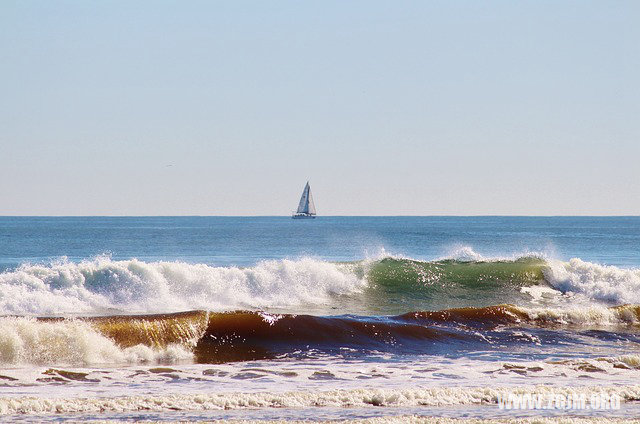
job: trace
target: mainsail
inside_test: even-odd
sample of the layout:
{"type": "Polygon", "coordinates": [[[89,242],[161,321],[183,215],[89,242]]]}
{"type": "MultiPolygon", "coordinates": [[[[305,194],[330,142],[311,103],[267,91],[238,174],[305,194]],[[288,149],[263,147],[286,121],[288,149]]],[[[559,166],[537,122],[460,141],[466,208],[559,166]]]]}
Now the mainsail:
{"type": "Polygon", "coordinates": [[[310,189],[309,183],[307,182],[303,191],[296,213],[299,214],[304,214],[315,215],[316,213],[315,205],[313,199],[310,189]]]}

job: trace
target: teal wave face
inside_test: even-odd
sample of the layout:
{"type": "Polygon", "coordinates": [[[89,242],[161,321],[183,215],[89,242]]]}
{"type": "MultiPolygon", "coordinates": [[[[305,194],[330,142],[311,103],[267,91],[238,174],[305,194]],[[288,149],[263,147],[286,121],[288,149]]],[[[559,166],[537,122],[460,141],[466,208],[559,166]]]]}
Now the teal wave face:
{"type": "Polygon", "coordinates": [[[366,278],[369,284],[364,294],[369,307],[377,312],[388,313],[405,310],[438,309],[456,307],[480,307],[503,303],[521,304],[531,297],[520,290],[524,287],[546,284],[543,273],[546,262],[539,258],[527,257],[509,261],[468,261],[446,260],[427,262],[407,259],[387,258],[371,263],[361,263],[356,266],[356,273],[366,278]]]}

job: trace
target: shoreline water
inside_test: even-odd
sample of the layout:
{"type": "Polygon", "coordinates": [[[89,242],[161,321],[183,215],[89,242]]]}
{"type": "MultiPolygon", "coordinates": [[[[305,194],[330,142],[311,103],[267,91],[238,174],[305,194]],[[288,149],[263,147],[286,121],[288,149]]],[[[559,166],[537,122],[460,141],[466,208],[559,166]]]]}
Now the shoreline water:
{"type": "Polygon", "coordinates": [[[325,420],[338,421],[347,417],[365,422],[379,420],[383,422],[409,416],[417,419],[428,420],[434,417],[460,420],[460,422],[474,422],[481,419],[490,422],[527,418],[544,419],[584,419],[588,422],[606,419],[626,419],[640,412],[639,398],[640,386],[622,388],[604,387],[600,388],[558,387],[551,388],[544,386],[531,387],[457,388],[408,389],[400,390],[374,389],[339,390],[315,392],[255,393],[175,394],[160,396],[130,396],[91,398],[17,398],[0,402],[0,411],[5,421],[19,420],[25,422],[52,419],[57,421],[92,420],[100,419],[121,421],[144,420],[163,422],[224,420],[254,420],[258,421],[279,419],[321,422],[325,420]],[[523,393],[546,394],[554,397],[598,394],[608,390],[623,393],[624,399],[619,409],[581,409],[573,410],[564,408],[550,409],[507,409],[498,407],[497,398],[503,393],[523,393]]]}

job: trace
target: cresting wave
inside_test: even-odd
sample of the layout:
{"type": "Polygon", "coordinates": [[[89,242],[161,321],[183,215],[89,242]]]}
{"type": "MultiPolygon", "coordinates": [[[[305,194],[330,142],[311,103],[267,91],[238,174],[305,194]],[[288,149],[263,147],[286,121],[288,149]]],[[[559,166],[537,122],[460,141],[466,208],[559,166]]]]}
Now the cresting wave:
{"type": "Polygon", "coordinates": [[[329,314],[332,309],[363,314],[396,314],[412,310],[429,310],[471,306],[487,306],[502,303],[525,305],[532,300],[551,300],[570,297],[572,301],[615,304],[640,304],[640,270],[604,266],[575,259],[563,262],[531,256],[512,259],[462,261],[458,259],[423,261],[388,257],[347,263],[333,263],[309,258],[263,261],[249,268],[223,267],[177,262],[144,262],[136,259],[119,261],[104,257],[78,262],[60,261],[45,265],[25,264],[15,269],[0,273],[0,315],[99,315],[123,313],[157,313],[196,310],[228,311],[241,309],[292,312],[307,312],[318,306],[314,313],[329,314]]]}
{"type": "Polygon", "coordinates": [[[0,317],[0,365],[40,364],[79,365],[114,363],[140,363],[157,362],[168,363],[186,360],[202,363],[216,363],[285,357],[303,357],[317,353],[358,355],[369,352],[385,352],[419,354],[430,354],[444,351],[472,349],[492,350],[510,346],[554,344],[560,336],[565,343],[578,342],[571,337],[581,337],[592,328],[611,329],[626,334],[625,339],[640,342],[640,304],[606,308],[574,309],[519,308],[513,305],[498,305],[484,308],[462,308],[437,311],[413,312],[395,316],[367,317],[345,315],[328,317],[285,314],[277,315],[251,311],[212,313],[201,311],[159,315],[94,317],[73,319],[18,317],[0,317]],[[562,328],[573,329],[568,335],[547,331],[562,328]]]}
{"type": "Polygon", "coordinates": [[[328,303],[332,297],[360,292],[367,283],[340,265],[306,258],[298,260],[263,261],[251,268],[222,267],[176,262],[145,262],[137,260],[114,261],[106,257],[99,257],[78,263],[62,261],[46,265],[23,265],[16,269],[0,274],[0,314],[27,315],[98,314],[120,312],[133,313],[173,312],[197,309],[218,310],[289,307],[298,305],[328,303]]]}
{"type": "Polygon", "coordinates": [[[498,346],[557,343],[558,334],[541,331],[572,327],[581,330],[562,333],[563,343],[581,343],[576,337],[591,337],[585,329],[621,330],[636,342],[640,317],[640,271],[593,264],[578,259],[562,262],[530,256],[512,259],[490,260],[473,256],[473,260],[443,259],[432,262],[390,257],[346,263],[333,263],[311,259],[264,261],[250,268],[222,267],[174,262],[117,261],[102,257],[78,263],[61,261],[46,265],[27,265],[0,274],[0,342],[0,364],[83,364],[193,361],[212,363],[305,354],[310,352],[376,351],[427,354],[451,350],[490,350],[498,346]]]}
{"type": "Polygon", "coordinates": [[[246,311],[210,314],[208,328],[195,349],[196,361],[209,363],[272,358],[286,356],[304,357],[309,352],[317,352],[347,355],[357,355],[371,351],[416,354],[431,354],[457,350],[489,350],[517,346],[554,345],[560,339],[566,344],[576,343],[593,328],[604,329],[626,334],[626,339],[640,342],[640,304],[606,308],[573,309],[521,308],[511,305],[497,305],[483,308],[461,308],[438,311],[413,312],[395,316],[375,317],[341,316],[325,317],[285,314],[275,315],[246,311]],[[550,330],[572,329],[566,335],[550,330]]]}
{"type": "Polygon", "coordinates": [[[38,319],[31,317],[0,317],[0,365],[41,365],[50,364],[79,365],[116,363],[173,362],[192,359],[193,355],[192,350],[204,333],[207,323],[206,313],[190,313],[188,319],[183,319],[182,315],[149,317],[143,319],[115,317],[100,318],[92,320],[74,319],[38,319]]]}

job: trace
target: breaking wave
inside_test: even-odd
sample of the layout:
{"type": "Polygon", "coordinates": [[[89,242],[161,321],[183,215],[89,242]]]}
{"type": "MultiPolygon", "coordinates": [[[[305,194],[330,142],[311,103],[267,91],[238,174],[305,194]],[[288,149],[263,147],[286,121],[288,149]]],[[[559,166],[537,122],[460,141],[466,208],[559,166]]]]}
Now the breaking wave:
{"type": "MultiPolygon", "coordinates": [[[[139,339],[140,343],[123,343],[119,338],[126,335],[126,330],[120,337],[112,338],[113,334],[108,325],[96,326],[82,320],[66,320],[44,321],[29,317],[2,317],[0,321],[0,365],[44,365],[48,364],[79,365],[112,363],[173,362],[192,359],[193,355],[189,343],[179,340],[161,345],[157,344],[149,332],[146,337],[139,339]]],[[[134,327],[135,322],[128,325],[134,327]]]]}
{"type": "Polygon", "coordinates": [[[146,262],[138,260],[113,260],[107,257],[99,257],[77,263],[64,260],[46,264],[24,264],[18,268],[0,273],[0,315],[60,316],[174,312],[200,309],[213,311],[248,310],[264,310],[321,314],[335,314],[335,310],[353,313],[391,315],[413,310],[436,310],[457,307],[480,307],[506,303],[522,306],[539,303],[549,306],[603,304],[607,305],[640,304],[640,270],[600,265],[576,259],[564,262],[532,255],[510,259],[485,259],[465,250],[463,259],[458,253],[454,259],[427,261],[390,257],[345,263],[335,263],[309,258],[262,261],[251,267],[221,267],[180,262],[146,262]]]}
{"type": "Polygon", "coordinates": [[[126,311],[130,313],[172,312],[196,309],[220,310],[258,308],[284,308],[299,305],[329,303],[332,297],[360,292],[367,285],[364,280],[345,270],[345,266],[306,258],[297,260],[264,261],[251,268],[222,267],[176,262],[144,262],[136,259],[117,261],[104,257],[77,263],[62,261],[46,265],[23,265],[16,269],[0,274],[0,314],[26,315],[101,314],[126,311]]]}
{"type": "Polygon", "coordinates": [[[0,317],[0,364],[83,365],[91,364],[193,361],[200,363],[216,363],[284,357],[304,357],[315,353],[352,354],[358,355],[369,352],[389,352],[411,354],[432,354],[442,351],[489,350],[510,347],[557,343],[560,337],[564,343],[579,343],[581,337],[590,337],[588,330],[596,328],[625,334],[625,339],[639,341],[640,305],[565,309],[523,308],[508,304],[479,308],[463,308],[405,313],[401,315],[372,317],[344,315],[328,317],[243,311],[213,313],[201,311],[153,315],[91,317],[70,319],[21,317],[0,317]],[[573,328],[570,332],[546,331],[564,328],[573,328]]]}
{"type": "Polygon", "coordinates": [[[574,258],[567,262],[555,261],[549,261],[543,269],[545,280],[554,288],[563,293],[576,294],[581,295],[589,299],[616,304],[635,303],[640,303],[640,269],[623,269],[613,266],[606,266],[587,262],[577,258],[574,258]]]}

